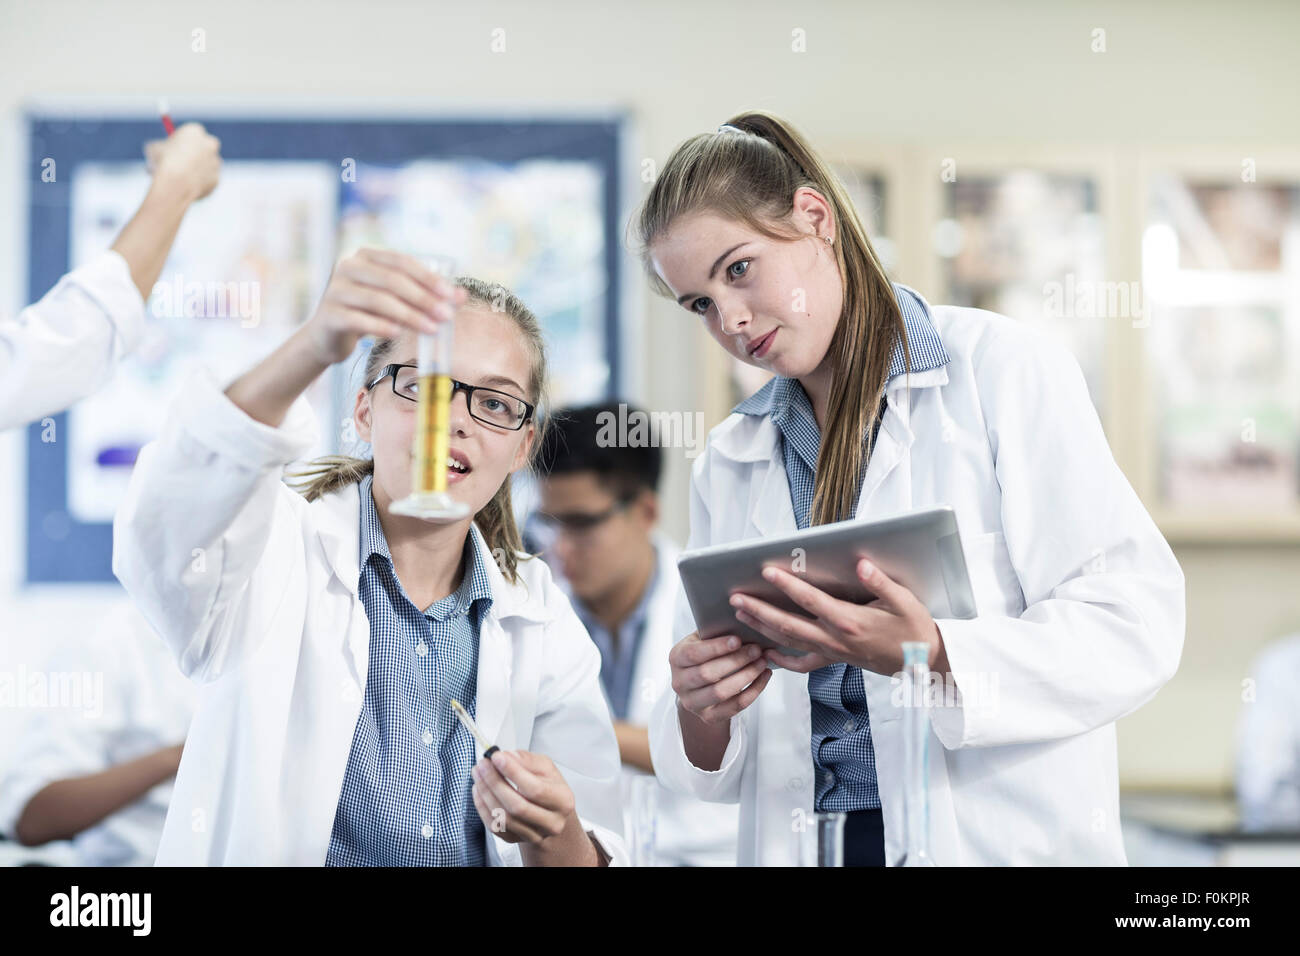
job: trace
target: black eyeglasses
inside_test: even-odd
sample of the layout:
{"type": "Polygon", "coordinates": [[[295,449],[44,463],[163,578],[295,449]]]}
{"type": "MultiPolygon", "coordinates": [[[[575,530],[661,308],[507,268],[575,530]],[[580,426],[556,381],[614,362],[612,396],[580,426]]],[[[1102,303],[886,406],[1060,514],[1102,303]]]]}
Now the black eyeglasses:
{"type": "MultiPolygon", "coordinates": [[[[466,394],[467,409],[472,418],[490,425],[509,430],[518,430],[532,418],[536,406],[502,391],[468,384],[452,379],[452,398],[458,390],[466,394]]],[[[389,364],[383,368],[378,376],[365,387],[370,391],[384,379],[391,376],[395,395],[413,402],[418,402],[419,383],[418,366],[406,364],[389,364]]]]}
{"type": "Polygon", "coordinates": [[[633,495],[619,500],[602,512],[584,514],[579,513],[556,515],[538,511],[533,513],[531,519],[536,525],[552,535],[560,531],[578,535],[591,530],[607,521],[617,513],[626,509],[635,501],[637,496],[633,495]]]}

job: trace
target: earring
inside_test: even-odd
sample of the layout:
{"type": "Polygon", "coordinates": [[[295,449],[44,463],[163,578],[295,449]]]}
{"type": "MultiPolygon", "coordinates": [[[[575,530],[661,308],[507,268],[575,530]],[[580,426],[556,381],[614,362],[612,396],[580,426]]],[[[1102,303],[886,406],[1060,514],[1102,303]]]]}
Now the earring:
{"type": "Polygon", "coordinates": [[[829,236],[823,236],[822,238],[829,244],[833,244],[832,238],[829,236]]]}

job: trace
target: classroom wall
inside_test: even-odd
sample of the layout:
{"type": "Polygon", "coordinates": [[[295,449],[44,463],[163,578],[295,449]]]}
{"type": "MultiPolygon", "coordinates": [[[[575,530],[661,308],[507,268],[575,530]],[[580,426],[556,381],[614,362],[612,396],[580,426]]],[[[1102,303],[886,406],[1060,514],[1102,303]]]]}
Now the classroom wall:
{"type": "MultiPolygon", "coordinates": [[[[1253,144],[1296,143],[1294,92],[1300,88],[1300,66],[1291,49],[1300,30],[1300,6],[1293,3],[967,3],[903,2],[706,3],[665,0],[632,8],[608,3],[248,2],[4,2],[0,10],[0,306],[11,312],[25,303],[25,175],[19,111],[33,99],[106,97],[147,110],[163,94],[179,113],[185,103],[299,104],[316,110],[390,108],[552,112],[587,106],[625,106],[638,120],[634,159],[663,160],[677,140],[715,127],[741,108],[760,106],[789,116],[816,142],[929,143],[981,140],[1175,143],[1237,140],[1253,144]],[[1089,35],[1096,26],[1107,30],[1107,53],[1090,53],[1089,35]],[[206,53],[191,53],[191,30],[206,30],[206,53]],[[496,28],[505,29],[506,51],[490,52],[496,28]],[[804,30],[806,53],[791,52],[794,30],[804,30]]],[[[1300,548],[1276,546],[1177,547],[1188,581],[1188,633],[1181,673],[1153,702],[1120,723],[1121,775],[1127,785],[1221,787],[1230,781],[1232,730],[1248,658],[1264,641],[1300,627],[1300,548]]],[[[711,344],[683,310],[649,296],[630,267],[632,318],[640,324],[631,372],[632,398],[654,409],[704,413],[710,426],[726,413],[725,383],[705,378],[702,354],[711,344]]],[[[113,589],[19,590],[24,470],[20,432],[0,435],[0,634],[27,645],[94,624],[95,608],[113,589]]],[[[669,453],[663,512],[669,532],[684,540],[689,459],[679,450],[669,453]]],[[[640,161],[628,163],[626,188],[640,197],[640,161]]]]}

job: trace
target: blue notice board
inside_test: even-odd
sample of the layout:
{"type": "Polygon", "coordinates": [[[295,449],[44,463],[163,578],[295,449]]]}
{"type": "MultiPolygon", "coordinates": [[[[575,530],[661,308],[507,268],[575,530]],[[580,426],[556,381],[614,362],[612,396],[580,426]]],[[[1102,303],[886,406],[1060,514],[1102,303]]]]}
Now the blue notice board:
{"type": "MultiPolygon", "coordinates": [[[[546,120],[404,120],[350,121],[177,117],[177,122],[195,119],[221,140],[223,160],[319,162],[338,168],[342,157],[355,157],[359,163],[398,167],[431,159],[512,164],[541,159],[580,160],[600,168],[603,236],[603,340],[607,377],[603,398],[619,395],[620,322],[618,297],[621,263],[618,194],[622,118],[546,120]]],[[[72,267],[72,184],[78,167],[87,164],[141,161],[143,142],[161,137],[158,120],[108,120],[32,114],[26,118],[29,137],[29,269],[27,301],[35,302],[72,267]],[[57,181],[42,183],[42,161],[48,157],[57,160],[57,181]]],[[[26,582],[31,583],[111,582],[111,521],[80,521],[69,508],[69,462],[67,441],[43,442],[40,422],[27,428],[26,582]]],[[[68,414],[53,416],[57,434],[66,434],[68,414]]]]}

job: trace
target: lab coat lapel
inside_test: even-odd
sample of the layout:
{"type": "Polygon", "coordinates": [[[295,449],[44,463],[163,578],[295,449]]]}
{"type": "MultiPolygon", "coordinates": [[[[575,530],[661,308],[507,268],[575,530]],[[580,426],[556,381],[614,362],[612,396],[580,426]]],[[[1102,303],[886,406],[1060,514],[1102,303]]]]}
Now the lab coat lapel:
{"type": "Polygon", "coordinates": [[[661,677],[670,676],[665,661],[669,650],[676,639],[673,629],[679,578],[676,561],[680,551],[675,543],[659,530],[652,532],[652,539],[656,549],[657,571],[656,589],[651,598],[633,672],[633,685],[628,708],[628,720],[634,724],[647,725],[661,686],[661,677]]]}
{"type": "MultiPolygon", "coordinates": [[[[751,460],[747,465],[755,471],[745,483],[751,490],[748,511],[745,537],[770,537],[796,532],[797,526],[792,505],[788,479],[780,451],[777,428],[767,416],[755,420],[758,428],[747,451],[751,460]]],[[[746,467],[746,462],[738,462],[737,467],[746,467]]]]}
{"type": "Polygon", "coordinates": [[[360,500],[358,485],[351,484],[314,500],[312,507],[319,541],[327,561],[337,580],[354,598],[351,614],[343,638],[358,701],[363,697],[368,672],[369,654],[369,622],[359,600],[360,500]]]}
{"type": "Polygon", "coordinates": [[[511,714],[513,657],[510,638],[503,623],[520,610],[521,588],[506,580],[477,526],[472,525],[471,532],[481,565],[487,570],[493,595],[492,607],[482,620],[479,636],[475,722],[488,740],[504,749],[514,749],[516,742],[509,718],[511,714]]]}
{"type": "Polygon", "coordinates": [[[507,721],[510,714],[512,663],[508,636],[498,619],[491,614],[484,618],[479,637],[477,687],[475,722],[489,741],[505,749],[513,749],[517,743],[507,721]]]}
{"type": "Polygon", "coordinates": [[[910,425],[911,392],[946,384],[948,379],[946,366],[939,367],[910,375],[900,374],[889,382],[886,389],[886,409],[864,479],[855,513],[855,518],[883,518],[912,508],[910,454],[915,435],[910,425]],[[903,468],[902,474],[894,474],[901,464],[903,468]]]}
{"type": "MultiPolygon", "coordinates": [[[[946,384],[948,379],[946,365],[922,372],[898,375],[887,385],[885,415],[867,468],[855,513],[856,518],[881,517],[911,508],[910,466],[902,480],[889,480],[901,463],[905,463],[915,436],[911,429],[909,391],[946,384]]],[[[748,482],[737,482],[737,486],[751,487],[745,537],[782,535],[797,530],[790,497],[790,488],[780,450],[776,427],[767,416],[750,416],[741,428],[734,430],[718,443],[717,450],[738,469],[748,467],[752,469],[748,482]]]]}

